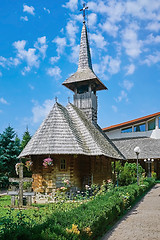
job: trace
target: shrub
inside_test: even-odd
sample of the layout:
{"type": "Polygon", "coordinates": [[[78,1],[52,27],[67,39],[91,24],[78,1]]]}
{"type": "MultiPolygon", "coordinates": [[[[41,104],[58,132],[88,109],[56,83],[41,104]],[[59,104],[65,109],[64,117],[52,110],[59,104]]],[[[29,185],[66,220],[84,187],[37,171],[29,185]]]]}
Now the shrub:
{"type": "MultiPolygon", "coordinates": [[[[124,166],[125,167],[121,167],[119,173],[118,178],[118,182],[120,186],[123,186],[131,184],[136,182],[137,180],[137,167],[136,163],[130,163],[126,162],[124,166]]],[[[142,173],[144,173],[144,169],[142,168],[140,164],[138,166],[139,177],[141,178],[142,177],[142,173]]]]}
{"type": "MultiPolygon", "coordinates": [[[[134,184],[127,186],[117,187],[107,192],[100,195],[96,195],[94,200],[86,200],[72,209],[71,203],[67,203],[56,205],[54,209],[50,215],[45,220],[38,223],[35,221],[28,219],[26,215],[20,213],[18,217],[18,221],[14,221],[11,213],[4,219],[0,219],[1,225],[4,226],[0,233],[0,239],[14,240],[18,239],[39,240],[43,239],[72,240],[78,240],[97,239],[105,233],[108,226],[114,223],[118,216],[122,215],[127,208],[131,206],[131,205],[135,200],[138,197],[154,184],[154,179],[150,179],[144,181],[143,185],[134,184]],[[64,207],[68,204],[68,208],[64,207]]],[[[48,213],[49,209],[45,211],[47,212],[42,211],[44,215],[48,213]]],[[[37,215],[40,220],[39,214],[37,210],[37,215]]]]}

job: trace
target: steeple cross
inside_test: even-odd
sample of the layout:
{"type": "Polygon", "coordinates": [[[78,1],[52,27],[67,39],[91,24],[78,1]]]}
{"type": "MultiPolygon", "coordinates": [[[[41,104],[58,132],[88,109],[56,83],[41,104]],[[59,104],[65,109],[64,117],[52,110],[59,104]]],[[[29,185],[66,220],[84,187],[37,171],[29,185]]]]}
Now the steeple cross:
{"type": "Polygon", "coordinates": [[[85,6],[85,2],[83,5],[83,8],[79,11],[83,11],[83,23],[85,23],[85,10],[89,8],[85,6]]]}

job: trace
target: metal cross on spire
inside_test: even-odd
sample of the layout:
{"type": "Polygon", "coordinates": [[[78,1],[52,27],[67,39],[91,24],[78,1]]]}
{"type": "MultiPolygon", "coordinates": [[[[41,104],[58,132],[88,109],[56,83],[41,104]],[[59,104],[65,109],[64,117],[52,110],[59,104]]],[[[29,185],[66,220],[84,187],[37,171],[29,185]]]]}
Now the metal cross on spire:
{"type": "Polygon", "coordinates": [[[85,23],[85,10],[89,8],[85,6],[85,2],[83,5],[83,8],[79,11],[83,11],[83,23],[85,23]]]}

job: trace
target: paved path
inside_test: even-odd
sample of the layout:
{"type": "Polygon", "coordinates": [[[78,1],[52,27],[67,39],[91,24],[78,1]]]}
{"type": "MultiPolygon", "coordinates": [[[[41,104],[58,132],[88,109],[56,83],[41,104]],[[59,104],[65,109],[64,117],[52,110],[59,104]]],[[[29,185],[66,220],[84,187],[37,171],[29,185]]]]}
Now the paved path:
{"type": "Polygon", "coordinates": [[[160,184],[156,184],[151,190],[132,210],[119,221],[109,233],[104,236],[103,240],[143,240],[141,239],[150,240],[160,240],[160,184]]]}

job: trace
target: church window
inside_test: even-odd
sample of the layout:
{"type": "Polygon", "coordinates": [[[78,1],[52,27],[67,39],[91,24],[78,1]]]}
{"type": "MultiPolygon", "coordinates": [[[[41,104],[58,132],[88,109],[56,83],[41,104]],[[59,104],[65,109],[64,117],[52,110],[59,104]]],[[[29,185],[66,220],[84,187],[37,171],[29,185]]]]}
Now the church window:
{"type": "Polygon", "coordinates": [[[61,159],[60,166],[61,171],[62,170],[66,170],[66,160],[65,159],[61,159]]]}
{"type": "Polygon", "coordinates": [[[154,130],[155,128],[155,119],[154,119],[148,122],[148,130],[154,130]]]}
{"type": "Polygon", "coordinates": [[[121,133],[127,133],[132,132],[132,127],[128,127],[128,128],[121,129],[121,133]]]}
{"type": "Polygon", "coordinates": [[[144,132],[146,130],[146,126],[144,122],[143,124],[141,124],[134,126],[134,132],[144,132]]]}

